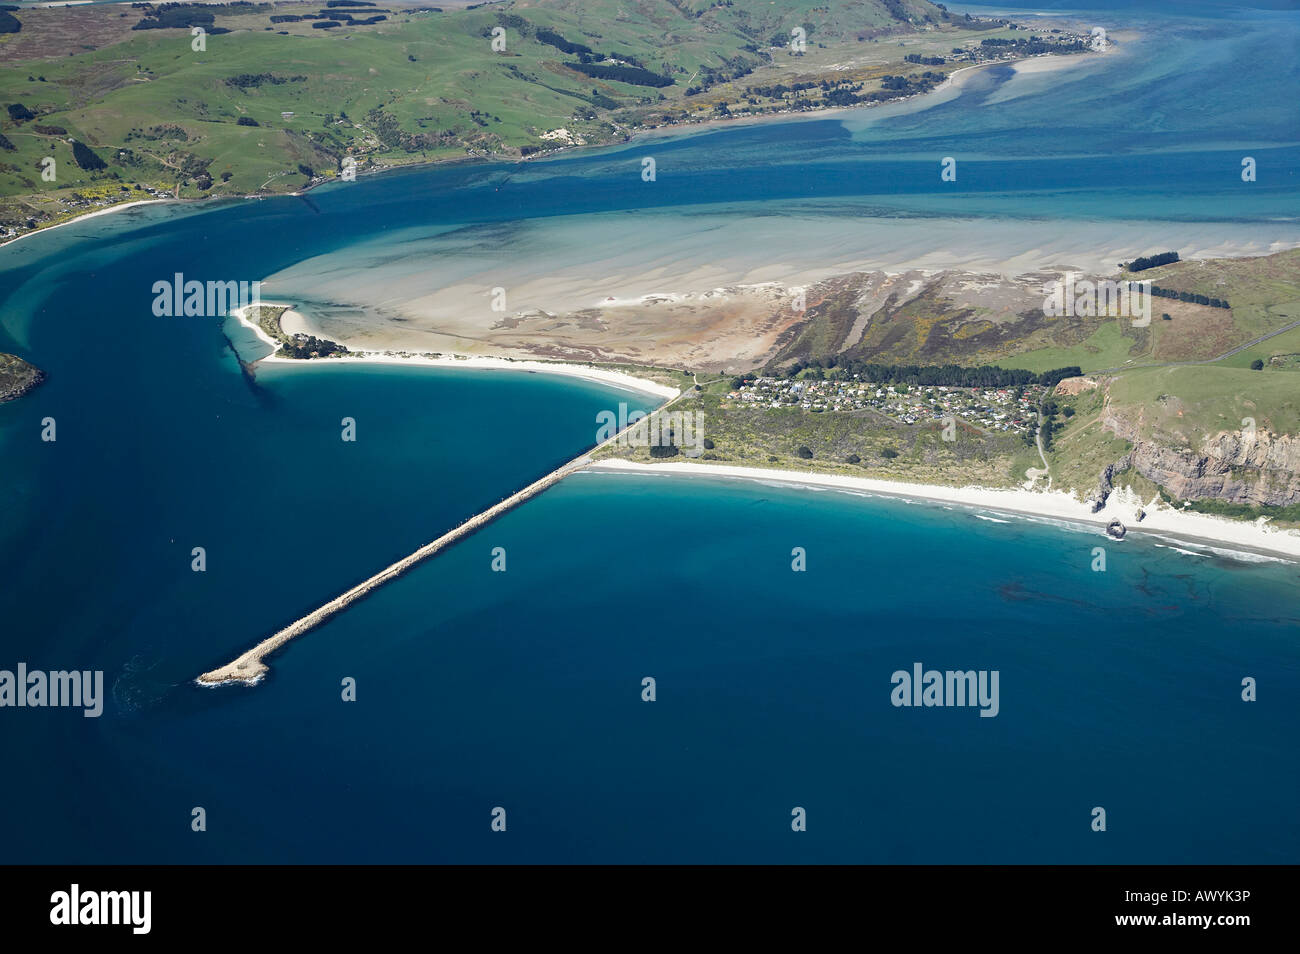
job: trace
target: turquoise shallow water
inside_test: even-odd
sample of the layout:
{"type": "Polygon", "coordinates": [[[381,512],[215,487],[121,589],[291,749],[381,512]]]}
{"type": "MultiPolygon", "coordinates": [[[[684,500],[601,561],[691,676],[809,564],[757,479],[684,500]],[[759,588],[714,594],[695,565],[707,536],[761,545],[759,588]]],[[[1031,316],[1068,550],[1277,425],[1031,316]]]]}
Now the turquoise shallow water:
{"type": "MultiPolygon", "coordinates": [[[[149,286],[179,270],[200,278],[260,278],[365,241],[400,262],[411,229],[468,230],[472,254],[509,261],[519,241],[536,257],[549,229],[577,211],[649,220],[621,172],[635,149],[522,167],[414,170],[300,198],[226,204],[208,212],[150,208],[64,228],[0,251],[0,348],[27,355],[51,375],[32,397],[1,407],[0,667],[104,669],[111,694],[100,720],[61,710],[0,709],[0,743],[23,782],[2,787],[0,810],[17,824],[2,849],[8,861],[872,861],[1295,862],[1300,856],[1296,822],[1300,569],[1187,556],[1139,538],[1110,546],[1107,572],[1091,572],[1094,533],[860,496],[715,480],[588,474],[573,478],[398,581],[275,657],[266,683],[254,689],[199,690],[190,679],[588,446],[598,411],[635,398],[597,385],[532,375],[397,368],[267,368],[248,381],[214,320],[154,318],[149,286]],[[1000,712],[890,706],[891,674],[913,665],[1000,671],[1000,712]],[[1239,701],[1244,676],[1259,680],[1259,702],[1239,701]],[[190,547],[207,548],[207,572],[190,572],[190,547]],[[489,831],[493,807],[508,809],[508,833],[489,831]],[[808,832],[790,832],[792,807],[808,809],[808,832]],[[1092,807],[1107,808],[1108,832],[1089,831],[1092,807]],[[38,440],[43,417],[58,420],[57,443],[38,440]],[[357,443],[339,440],[342,417],[358,420],[357,443]],[[192,807],[207,809],[208,832],[190,831],[192,807]],[[657,701],[641,702],[642,677],[657,678],[657,701]],[[343,678],[357,679],[357,702],[340,701],[343,678]],[[506,548],[507,572],[490,571],[494,546],[506,548]],[[792,548],[807,550],[807,572],[791,572],[792,548]]],[[[1009,104],[952,135],[1006,157],[988,167],[996,182],[965,207],[899,167],[874,189],[866,151],[949,129],[944,115],[863,125],[783,123],[674,141],[694,170],[657,195],[656,232],[691,222],[705,199],[757,221],[797,194],[842,217],[883,194],[891,222],[914,221],[931,203],[1003,224],[1027,213],[1102,224],[1157,207],[1200,226],[1228,217],[1244,229],[1296,213],[1292,179],[1261,180],[1260,204],[1234,205],[1210,168],[1233,151],[1200,151],[1214,114],[1172,109],[1139,145],[1168,144],[1183,175],[1161,178],[1115,137],[1092,141],[1106,161],[1073,160],[1050,173],[1072,198],[1055,205],[1024,174],[1044,149],[1032,129],[1007,122],[1009,104]],[[831,170],[808,178],[784,166],[793,157],[831,170]]],[[[1258,98],[1261,87],[1294,81],[1294,59],[1227,73],[1243,106],[1225,135],[1272,150],[1274,175],[1291,176],[1297,160],[1277,98],[1258,98]]],[[[1295,15],[1223,23],[1247,49],[1294,41],[1295,15]]],[[[1195,43],[1202,22],[1171,21],[1171,36],[1195,43]]],[[[1118,101],[1101,87],[1070,93],[1096,104],[1118,101]]],[[[1162,95],[1139,77],[1149,114],[1162,95]]],[[[1126,101],[1095,120],[1133,118],[1126,101]]]]}

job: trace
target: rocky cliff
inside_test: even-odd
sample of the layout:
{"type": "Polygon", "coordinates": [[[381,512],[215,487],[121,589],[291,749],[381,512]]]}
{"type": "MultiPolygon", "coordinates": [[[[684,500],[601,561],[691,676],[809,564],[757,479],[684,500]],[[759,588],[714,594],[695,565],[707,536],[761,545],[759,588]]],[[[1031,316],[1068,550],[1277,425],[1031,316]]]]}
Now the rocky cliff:
{"type": "Polygon", "coordinates": [[[1116,473],[1127,466],[1162,487],[1175,498],[1183,500],[1214,499],[1238,504],[1284,506],[1300,502],[1300,437],[1255,431],[1221,432],[1203,437],[1199,447],[1179,447],[1144,436],[1137,423],[1107,407],[1102,418],[1103,426],[1134,446],[1130,454],[1116,465],[1116,473]]]}

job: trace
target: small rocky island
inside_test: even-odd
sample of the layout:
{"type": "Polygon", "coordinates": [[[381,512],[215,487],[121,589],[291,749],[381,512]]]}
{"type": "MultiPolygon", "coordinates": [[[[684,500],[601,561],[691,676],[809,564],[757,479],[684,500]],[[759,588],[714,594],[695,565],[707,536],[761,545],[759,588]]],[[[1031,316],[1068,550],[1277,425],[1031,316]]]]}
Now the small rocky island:
{"type": "Polygon", "coordinates": [[[0,403],[18,399],[45,381],[45,373],[38,368],[13,355],[0,352],[0,403]]]}

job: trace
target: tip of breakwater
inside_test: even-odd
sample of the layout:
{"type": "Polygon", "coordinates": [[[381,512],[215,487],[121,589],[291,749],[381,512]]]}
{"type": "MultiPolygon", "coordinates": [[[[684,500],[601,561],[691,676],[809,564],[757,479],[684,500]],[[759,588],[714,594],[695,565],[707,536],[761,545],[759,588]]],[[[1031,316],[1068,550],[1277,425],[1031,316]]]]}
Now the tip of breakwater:
{"type": "Polygon", "coordinates": [[[270,669],[260,662],[246,663],[233,663],[202,674],[195,679],[195,684],[205,687],[214,688],[225,685],[239,684],[253,686],[259,683],[270,669]]]}

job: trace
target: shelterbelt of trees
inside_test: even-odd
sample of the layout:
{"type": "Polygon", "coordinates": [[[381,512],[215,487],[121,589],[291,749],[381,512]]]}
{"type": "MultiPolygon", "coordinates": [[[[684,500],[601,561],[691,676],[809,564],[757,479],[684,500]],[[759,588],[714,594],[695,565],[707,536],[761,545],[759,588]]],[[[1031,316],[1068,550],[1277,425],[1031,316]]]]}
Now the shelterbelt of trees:
{"type": "Polygon", "coordinates": [[[1137,272],[1177,262],[1181,259],[1175,250],[1150,256],[1137,258],[1126,265],[1120,264],[1121,269],[1126,268],[1131,272],[1137,272]]]}
{"type": "MultiPolygon", "coordinates": [[[[785,370],[767,369],[762,374],[772,377],[794,377],[806,370],[811,370],[814,377],[835,371],[845,375],[859,375],[861,379],[880,384],[904,384],[916,386],[986,387],[1011,387],[1037,385],[1052,387],[1063,379],[1082,375],[1081,367],[1075,366],[1065,367],[1039,373],[1018,369],[1008,369],[994,366],[964,367],[955,365],[929,366],[884,364],[830,358],[796,362],[785,370]]],[[[734,387],[755,378],[754,373],[734,378],[734,387]]]]}

